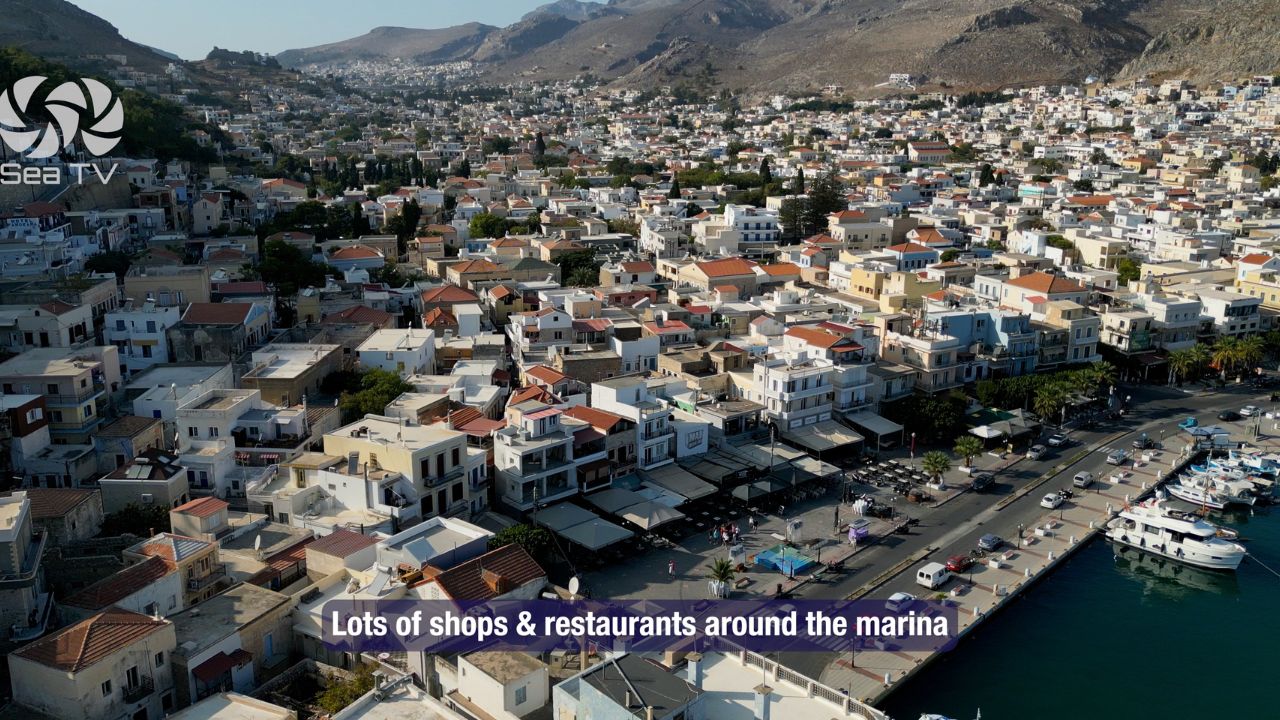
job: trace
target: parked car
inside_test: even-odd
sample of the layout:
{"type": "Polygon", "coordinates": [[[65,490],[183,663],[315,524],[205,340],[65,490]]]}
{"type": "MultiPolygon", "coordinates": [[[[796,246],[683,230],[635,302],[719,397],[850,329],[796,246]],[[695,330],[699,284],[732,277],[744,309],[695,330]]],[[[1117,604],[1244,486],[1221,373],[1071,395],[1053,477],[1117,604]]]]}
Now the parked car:
{"type": "Polygon", "coordinates": [[[908,610],[915,602],[917,598],[912,594],[904,592],[894,592],[886,602],[886,608],[892,612],[902,612],[908,610]]]}
{"type": "Polygon", "coordinates": [[[1237,421],[1241,419],[1241,414],[1235,411],[1229,410],[1224,410],[1217,415],[1217,419],[1225,421],[1237,421]]]}
{"type": "Polygon", "coordinates": [[[994,485],[995,477],[991,472],[980,472],[974,475],[970,485],[970,489],[975,492],[982,492],[994,485]]]}
{"type": "Polygon", "coordinates": [[[1073,479],[1073,486],[1080,488],[1088,488],[1095,480],[1093,473],[1086,471],[1081,471],[1076,474],[1073,479]]]}
{"type": "Polygon", "coordinates": [[[1039,506],[1049,509],[1056,509],[1063,503],[1064,499],[1062,495],[1058,493],[1050,493],[1043,496],[1039,506]]]}
{"type": "Polygon", "coordinates": [[[962,573],[966,571],[972,566],[974,561],[972,557],[968,555],[955,555],[948,558],[945,567],[953,573],[962,573]]]}
{"type": "Polygon", "coordinates": [[[952,575],[951,571],[941,563],[932,562],[924,565],[917,572],[916,579],[916,583],[931,590],[935,590],[945,584],[951,579],[952,575]]]}
{"type": "Polygon", "coordinates": [[[1026,454],[1026,458],[1030,460],[1039,460],[1047,451],[1046,446],[1038,444],[1030,446],[1026,454]]]}
{"type": "Polygon", "coordinates": [[[1128,451],[1121,449],[1117,449],[1108,454],[1106,458],[1106,462],[1111,465],[1120,465],[1126,462],[1130,458],[1128,451]]]}
{"type": "Polygon", "coordinates": [[[1243,417],[1253,417],[1261,413],[1260,408],[1254,405],[1248,405],[1243,407],[1239,410],[1239,414],[1243,417]]]}
{"type": "Polygon", "coordinates": [[[1060,433],[1056,433],[1048,438],[1047,444],[1052,447],[1060,447],[1066,445],[1068,441],[1067,435],[1060,433]]]}
{"type": "Polygon", "coordinates": [[[1140,437],[1132,442],[1132,446],[1134,449],[1141,450],[1150,449],[1155,447],[1155,441],[1150,438],[1145,432],[1140,437]]]}
{"type": "Polygon", "coordinates": [[[988,552],[993,552],[999,549],[1004,543],[1003,539],[997,535],[988,533],[982,536],[978,541],[977,545],[980,550],[988,552]]]}

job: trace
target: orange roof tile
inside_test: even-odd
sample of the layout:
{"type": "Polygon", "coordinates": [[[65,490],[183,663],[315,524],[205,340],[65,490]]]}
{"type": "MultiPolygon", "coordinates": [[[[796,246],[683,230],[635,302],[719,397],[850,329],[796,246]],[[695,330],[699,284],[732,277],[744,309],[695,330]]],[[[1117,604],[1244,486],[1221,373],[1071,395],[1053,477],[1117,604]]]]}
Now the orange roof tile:
{"type": "Polygon", "coordinates": [[[62,671],[76,673],[130,646],[166,626],[170,622],[125,610],[115,608],[99,614],[19,648],[13,654],[18,657],[62,671]]]}
{"type": "Polygon", "coordinates": [[[1043,294],[1055,294],[1081,292],[1085,290],[1083,286],[1063,277],[1042,272],[1035,272],[1006,282],[1006,284],[1043,294]]]}

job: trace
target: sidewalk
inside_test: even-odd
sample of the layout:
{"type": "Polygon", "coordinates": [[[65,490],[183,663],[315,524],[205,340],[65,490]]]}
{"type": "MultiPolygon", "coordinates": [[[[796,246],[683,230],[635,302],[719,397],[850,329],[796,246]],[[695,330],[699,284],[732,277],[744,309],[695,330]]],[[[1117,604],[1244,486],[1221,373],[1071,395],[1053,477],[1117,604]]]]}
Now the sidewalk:
{"type": "MultiPolygon", "coordinates": [[[[1109,509],[1121,507],[1127,495],[1134,500],[1168,470],[1163,465],[1176,456],[1158,451],[1151,463],[1129,470],[1130,476],[1122,483],[1112,482],[1108,476],[1095,483],[1095,489],[1081,492],[1057,510],[1047,510],[1035,526],[1026,529],[1021,544],[1016,539],[1001,552],[989,555],[986,564],[977,564],[968,572],[954,579],[939,594],[931,595],[922,587],[920,596],[944,600],[958,609],[958,633],[962,635],[1092,536],[1110,516],[1109,509]]],[[[850,696],[874,703],[907,675],[933,658],[937,653],[903,651],[889,646],[857,651],[852,658],[841,657],[830,663],[819,678],[822,683],[848,691],[850,696]]]]}

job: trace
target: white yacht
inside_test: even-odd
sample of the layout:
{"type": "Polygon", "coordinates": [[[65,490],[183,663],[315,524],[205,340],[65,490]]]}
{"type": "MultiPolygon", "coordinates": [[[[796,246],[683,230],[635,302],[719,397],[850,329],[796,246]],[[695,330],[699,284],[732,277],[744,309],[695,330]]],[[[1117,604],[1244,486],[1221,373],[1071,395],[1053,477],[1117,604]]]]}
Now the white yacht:
{"type": "Polygon", "coordinates": [[[1106,535],[1111,540],[1158,555],[1208,569],[1236,570],[1247,553],[1243,546],[1222,536],[1219,528],[1196,515],[1165,508],[1159,500],[1153,500],[1123,510],[1106,524],[1106,535]]]}
{"type": "Polygon", "coordinates": [[[1227,504],[1226,499],[1211,489],[1192,484],[1183,484],[1186,479],[1180,479],[1165,485],[1163,489],[1170,495],[1198,506],[1216,510],[1224,509],[1227,504]]]}
{"type": "Polygon", "coordinates": [[[1212,472],[1195,473],[1181,477],[1175,484],[1179,486],[1180,494],[1170,487],[1170,493],[1190,502],[1200,502],[1200,500],[1192,500],[1189,495],[1203,495],[1207,493],[1211,499],[1226,505],[1232,504],[1252,506],[1257,502],[1253,492],[1253,483],[1243,478],[1235,479],[1212,472]]]}

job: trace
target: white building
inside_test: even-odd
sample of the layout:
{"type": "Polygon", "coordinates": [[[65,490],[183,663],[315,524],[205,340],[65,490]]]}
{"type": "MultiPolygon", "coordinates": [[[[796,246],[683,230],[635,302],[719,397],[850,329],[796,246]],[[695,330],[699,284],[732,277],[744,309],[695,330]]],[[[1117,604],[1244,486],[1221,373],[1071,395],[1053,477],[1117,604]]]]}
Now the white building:
{"type": "Polygon", "coordinates": [[[632,376],[615,378],[592,384],[592,406],[624,417],[636,423],[637,443],[637,458],[640,469],[646,470],[673,462],[675,454],[675,433],[672,423],[672,409],[666,402],[651,395],[645,378],[632,376]]]}
{"type": "Polygon", "coordinates": [[[152,302],[146,302],[138,309],[129,304],[106,315],[104,330],[106,342],[118,348],[123,371],[131,374],[156,365],[168,362],[170,354],[166,333],[167,329],[178,323],[181,316],[180,309],[176,306],[158,307],[152,302]]]}
{"type": "Polygon", "coordinates": [[[360,366],[365,369],[377,368],[399,374],[402,378],[417,374],[433,374],[435,370],[435,335],[432,329],[378,329],[356,349],[360,366]]]}

